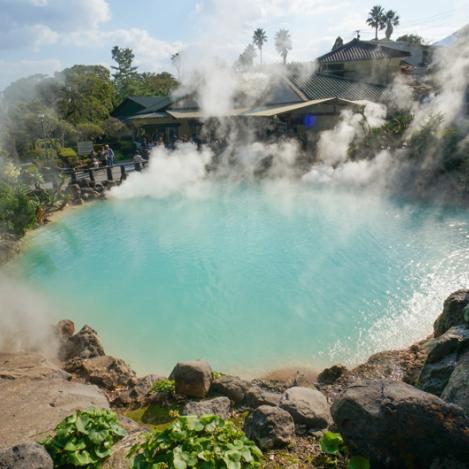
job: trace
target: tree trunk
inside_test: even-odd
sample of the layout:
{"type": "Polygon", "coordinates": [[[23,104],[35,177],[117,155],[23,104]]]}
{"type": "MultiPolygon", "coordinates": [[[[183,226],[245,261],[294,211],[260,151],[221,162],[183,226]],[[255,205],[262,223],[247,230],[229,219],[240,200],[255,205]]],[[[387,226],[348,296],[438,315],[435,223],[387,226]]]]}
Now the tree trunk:
{"type": "Polygon", "coordinates": [[[378,26],[376,26],[375,29],[375,39],[377,42],[378,38],[378,26]]]}

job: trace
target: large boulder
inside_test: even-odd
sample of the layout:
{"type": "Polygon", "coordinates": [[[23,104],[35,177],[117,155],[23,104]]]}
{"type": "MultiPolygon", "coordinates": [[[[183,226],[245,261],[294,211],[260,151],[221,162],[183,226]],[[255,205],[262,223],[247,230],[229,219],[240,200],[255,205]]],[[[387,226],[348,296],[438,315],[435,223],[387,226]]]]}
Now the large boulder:
{"type": "Polygon", "coordinates": [[[453,293],[445,300],[444,304],[443,311],[434,324],[434,334],[436,338],[443,334],[452,327],[462,324],[469,324],[469,290],[463,289],[453,293]]]}
{"type": "Polygon", "coordinates": [[[96,331],[86,324],[78,333],[68,338],[62,345],[59,353],[61,358],[65,361],[76,358],[82,359],[86,359],[105,355],[101,341],[96,331]]]}
{"type": "Polygon", "coordinates": [[[250,408],[254,409],[262,405],[279,406],[282,394],[278,392],[270,391],[255,385],[248,388],[245,394],[244,405],[250,408]]]}
{"type": "Polygon", "coordinates": [[[26,442],[40,441],[66,417],[78,409],[85,409],[91,407],[109,408],[108,399],[98,387],[71,381],[69,374],[59,369],[57,365],[36,354],[0,354],[0,413],[2,420],[0,427],[0,448],[9,447],[21,441],[26,442]]]}
{"type": "Polygon", "coordinates": [[[195,361],[181,362],[177,363],[170,376],[170,379],[174,379],[176,393],[182,395],[189,397],[204,398],[208,393],[210,389],[212,381],[212,370],[208,362],[200,360],[202,361],[195,361]]]}
{"type": "Polygon", "coordinates": [[[428,342],[427,347],[429,351],[426,361],[421,371],[416,386],[423,390],[434,394],[440,396],[448,382],[453,371],[456,368],[460,354],[465,350],[469,348],[469,328],[464,325],[450,327],[445,333],[434,339],[428,342]]]}
{"type": "Polygon", "coordinates": [[[457,365],[450,377],[448,382],[441,395],[442,399],[460,406],[465,412],[468,417],[469,415],[469,351],[467,351],[458,361],[457,365]]]}
{"type": "Polygon", "coordinates": [[[93,384],[110,391],[116,390],[117,388],[134,384],[138,381],[135,373],[125,361],[111,356],[104,355],[82,360],[76,359],[68,361],[65,365],[66,371],[75,375],[89,383],[93,384]]]}
{"type": "Polygon", "coordinates": [[[210,414],[217,415],[223,419],[227,419],[230,415],[230,410],[231,406],[230,399],[223,396],[210,399],[198,401],[187,401],[182,410],[182,415],[193,415],[200,416],[210,414]]]}
{"type": "Polygon", "coordinates": [[[0,469],[53,469],[53,461],[44,447],[36,443],[23,443],[4,450],[0,450],[0,469]]]}
{"type": "Polygon", "coordinates": [[[291,416],[287,411],[275,406],[262,405],[249,415],[245,421],[244,430],[247,436],[256,442],[260,448],[265,450],[283,447],[289,444],[295,433],[295,428],[293,420],[291,416]]]}
{"type": "Polygon", "coordinates": [[[232,400],[234,403],[238,404],[242,403],[245,398],[246,392],[250,385],[248,382],[241,379],[237,377],[228,375],[223,375],[214,380],[211,388],[211,392],[225,396],[232,400]]]}
{"type": "Polygon", "coordinates": [[[282,396],[280,403],[280,407],[289,412],[292,416],[295,423],[306,426],[311,429],[321,429],[325,428],[330,424],[331,418],[329,405],[325,396],[319,391],[315,389],[303,387],[293,387],[286,390],[282,396]]]}
{"type": "Polygon", "coordinates": [[[332,415],[338,430],[343,436],[352,453],[361,455],[370,459],[371,467],[390,468],[404,467],[427,468],[438,458],[442,459],[452,457],[461,461],[469,461],[469,420],[460,408],[445,402],[441,399],[407,384],[400,382],[377,380],[364,385],[351,386],[332,406],[332,415]]]}

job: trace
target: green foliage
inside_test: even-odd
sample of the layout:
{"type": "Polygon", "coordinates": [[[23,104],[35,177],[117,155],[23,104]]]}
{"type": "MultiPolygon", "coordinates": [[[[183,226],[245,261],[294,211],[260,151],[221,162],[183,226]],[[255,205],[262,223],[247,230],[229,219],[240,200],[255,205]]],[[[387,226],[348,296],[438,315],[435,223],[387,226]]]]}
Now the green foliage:
{"type": "Polygon", "coordinates": [[[29,191],[28,187],[20,184],[10,184],[4,181],[0,181],[0,230],[18,236],[23,236],[28,228],[32,228],[36,223],[36,211],[39,205],[38,201],[29,195],[29,191]]]}
{"type": "Polygon", "coordinates": [[[76,151],[72,148],[67,147],[63,147],[58,150],[58,155],[63,162],[69,167],[73,167],[77,166],[80,162],[79,156],[78,155],[76,151]]]}
{"type": "Polygon", "coordinates": [[[396,39],[397,42],[405,42],[409,44],[417,45],[421,45],[425,43],[425,41],[423,37],[416,34],[406,34],[401,36],[396,39]]]}
{"type": "Polygon", "coordinates": [[[368,459],[361,456],[351,456],[349,459],[349,453],[348,449],[344,443],[342,436],[338,433],[330,432],[325,432],[320,440],[320,446],[321,450],[324,454],[320,456],[318,461],[327,467],[338,467],[340,457],[341,459],[347,461],[347,469],[370,469],[370,464],[368,459]]]}
{"type": "Polygon", "coordinates": [[[325,432],[323,436],[321,437],[320,442],[320,446],[322,451],[327,454],[336,455],[344,449],[344,444],[342,436],[338,433],[329,432],[325,432]]]}
{"type": "Polygon", "coordinates": [[[218,371],[213,371],[212,374],[212,379],[214,379],[214,380],[219,378],[223,376],[223,373],[218,371]]]}
{"type": "Polygon", "coordinates": [[[231,469],[252,468],[259,467],[262,454],[255,444],[250,440],[232,423],[213,415],[207,415],[201,417],[189,416],[181,417],[165,430],[152,432],[142,444],[134,445],[129,454],[133,469],[184,469],[190,467],[210,469],[224,468],[231,469]]]}
{"type": "Polygon", "coordinates": [[[125,436],[127,432],[119,425],[115,412],[103,409],[92,409],[83,411],[79,411],[63,420],[55,429],[55,435],[42,442],[54,461],[54,468],[65,468],[82,467],[88,469],[93,469],[101,467],[103,462],[111,455],[111,448],[116,442],[125,436]]]}
{"type": "Polygon", "coordinates": [[[167,393],[173,395],[175,394],[175,381],[170,379],[161,379],[163,380],[159,380],[154,383],[151,389],[152,392],[162,392],[167,393]]]}

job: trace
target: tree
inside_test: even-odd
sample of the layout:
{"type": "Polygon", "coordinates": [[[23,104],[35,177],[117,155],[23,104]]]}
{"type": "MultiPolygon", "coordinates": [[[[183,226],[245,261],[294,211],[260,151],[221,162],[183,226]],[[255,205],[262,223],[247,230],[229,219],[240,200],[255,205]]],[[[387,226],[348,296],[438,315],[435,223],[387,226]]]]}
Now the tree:
{"type": "Polygon", "coordinates": [[[387,40],[390,40],[390,38],[394,30],[394,26],[398,26],[399,24],[399,19],[400,19],[396,12],[392,10],[388,10],[385,14],[386,29],[385,34],[387,40]]]}
{"type": "Polygon", "coordinates": [[[283,59],[283,63],[285,66],[288,53],[292,48],[292,43],[289,31],[285,29],[281,29],[276,33],[275,40],[275,46],[277,51],[283,59]]]}
{"type": "Polygon", "coordinates": [[[369,26],[375,29],[375,40],[378,40],[378,30],[384,29],[385,25],[385,16],[383,7],[376,5],[370,10],[369,15],[366,21],[369,26]]]}
{"type": "Polygon", "coordinates": [[[252,67],[256,53],[255,48],[253,44],[249,44],[243,52],[239,57],[235,65],[241,69],[246,69],[252,67]]]}
{"type": "Polygon", "coordinates": [[[262,65],[262,50],[263,46],[267,41],[267,37],[266,33],[263,29],[259,28],[258,28],[254,31],[253,38],[253,42],[255,46],[259,49],[260,57],[260,62],[262,65]]]}
{"type": "Polygon", "coordinates": [[[179,82],[175,79],[173,75],[167,72],[153,73],[149,72],[145,72],[140,75],[139,95],[144,96],[166,96],[168,95],[179,86],[179,82]]]}
{"type": "Polygon", "coordinates": [[[118,98],[122,100],[130,95],[134,94],[136,83],[138,79],[137,67],[133,66],[132,64],[135,57],[133,51],[129,48],[121,48],[115,45],[112,50],[112,58],[117,64],[117,66],[110,66],[116,72],[113,73],[114,85],[118,98]]]}
{"type": "Polygon", "coordinates": [[[395,40],[398,42],[405,42],[409,44],[420,45],[424,45],[425,41],[423,37],[415,34],[408,34],[400,36],[395,40]]]}

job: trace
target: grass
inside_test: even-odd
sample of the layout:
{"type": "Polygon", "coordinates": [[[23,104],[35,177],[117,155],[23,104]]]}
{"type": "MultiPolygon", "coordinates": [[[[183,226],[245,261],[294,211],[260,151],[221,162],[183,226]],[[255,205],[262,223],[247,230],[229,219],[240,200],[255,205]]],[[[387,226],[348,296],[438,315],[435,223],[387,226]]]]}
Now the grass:
{"type": "Polygon", "coordinates": [[[125,416],[144,426],[149,429],[154,429],[163,430],[169,426],[169,424],[175,420],[174,412],[179,411],[179,407],[175,405],[168,406],[164,406],[157,404],[151,404],[149,406],[126,412],[125,416]]]}

